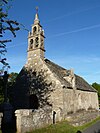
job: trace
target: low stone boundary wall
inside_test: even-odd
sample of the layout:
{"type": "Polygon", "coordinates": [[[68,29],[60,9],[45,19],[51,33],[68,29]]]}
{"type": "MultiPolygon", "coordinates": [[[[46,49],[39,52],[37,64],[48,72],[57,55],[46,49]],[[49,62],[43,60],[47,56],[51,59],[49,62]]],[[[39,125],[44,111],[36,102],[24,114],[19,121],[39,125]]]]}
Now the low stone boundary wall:
{"type": "Polygon", "coordinates": [[[53,123],[52,109],[48,108],[44,108],[46,109],[31,110],[33,109],[23,109],[17,110],[15,111],[16,119],[17,132],[19,133],[23,133],[32,131],[34,129],[40,128],[53,123]]]}

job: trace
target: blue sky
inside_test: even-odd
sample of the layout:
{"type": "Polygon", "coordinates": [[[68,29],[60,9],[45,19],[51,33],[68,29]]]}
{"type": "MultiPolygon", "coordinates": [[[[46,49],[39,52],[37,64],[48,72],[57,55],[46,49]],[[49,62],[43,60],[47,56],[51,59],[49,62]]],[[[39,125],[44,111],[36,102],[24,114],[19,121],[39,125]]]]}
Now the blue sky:
{"type": "MultiPolygon", "coordinates": [[[[9,17],[15,20],[16,20],[22,24],[29,30],[31,30],[31,26],[33,23],[35,12],[36,14],[35,7],[38,6],[39,8],[39,16],[40,22],[44,29],[46,38],[45,41],[45,48],[46,50],[45,57],[51,60],[67,69],[69,69],[73,68],[75,73],[81,76],[86,79],[89,83],[91,83],[95,82],[100,83],[100,0],[45,0],[14,0],[12,3],[12,7],[9,11],[9,17]]],[[[27,56],[27,40],[28,32],[22,29],[18,32],[16,33],[17,37],[13,39],[12,43],[7,44],[7,48],[8,52],[7,52],[6,56],[11,67],[12,68],[8,71],[11,72],[19,72],[23,66],[26,62],[27,56]]],[[[12,39],[12,35],[9,35],[9,33],[6,33],[8,38],[10,36],[12,39]]]]}

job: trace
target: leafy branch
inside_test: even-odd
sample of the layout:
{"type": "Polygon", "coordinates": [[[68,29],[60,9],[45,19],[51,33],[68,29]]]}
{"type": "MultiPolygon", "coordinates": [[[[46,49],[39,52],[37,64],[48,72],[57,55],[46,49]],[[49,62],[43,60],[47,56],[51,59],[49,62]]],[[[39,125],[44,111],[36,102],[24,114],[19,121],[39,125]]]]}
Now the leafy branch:
{"type": "Polygon", "coordinates": [[[20,24],[16,21],[12,20],[8,18],[8,13],[6,9],[7,9],[9,5],[9,1],[7,0],[1,0],[0,3],[0,38],[1,36],[0,41],[0,63],[2,63],[3,67],[6,66],[4,67],[9,67],[9,65],[6,61],[6,58],[2,58],[2,55],[5,55],[6,51],[7,52],[6,48],[6,44],[12,41],[11,39],[7,38],[5,40],[6,31],[8,31],[12,34],[13,34],[14,37],[16,37],[16,31],[20,30],[20,24]]]}

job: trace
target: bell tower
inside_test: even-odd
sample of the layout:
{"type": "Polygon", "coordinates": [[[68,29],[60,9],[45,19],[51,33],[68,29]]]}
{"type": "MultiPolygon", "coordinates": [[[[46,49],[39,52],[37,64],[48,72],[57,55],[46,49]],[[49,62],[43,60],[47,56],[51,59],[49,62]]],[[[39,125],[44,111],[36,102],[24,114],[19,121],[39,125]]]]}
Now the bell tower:
{"type": "Polygon", "coordinates": [[[38,8],[36,8],[36,12],[34,22],[32,26],[32,29],[30,33],[29,31],[28,40],[28,63],[36,62],[40,60],[39,59],[45,60],[44,59],[44,51],[45,53],[44,44],[44,38],[45,38],[44,34],[44,30],[43,30],[41,25],[40,24],[38,13],[38,8]]]}

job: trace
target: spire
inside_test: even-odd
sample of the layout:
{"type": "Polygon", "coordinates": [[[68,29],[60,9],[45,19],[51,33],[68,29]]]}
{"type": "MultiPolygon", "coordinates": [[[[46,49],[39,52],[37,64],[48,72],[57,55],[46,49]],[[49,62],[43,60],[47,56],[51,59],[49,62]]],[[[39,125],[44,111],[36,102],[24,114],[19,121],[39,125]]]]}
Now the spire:
{"type": "Polygon", "coordinates": [[[38,11],[38,7],[36,7],[36,13],[34,21],[34,24],[36,24],[40,22],[39,20],[38,11]]]}

